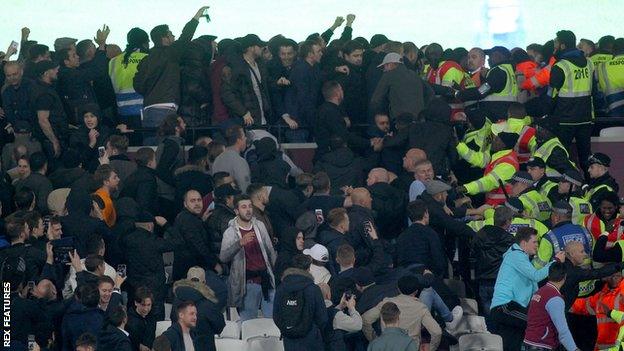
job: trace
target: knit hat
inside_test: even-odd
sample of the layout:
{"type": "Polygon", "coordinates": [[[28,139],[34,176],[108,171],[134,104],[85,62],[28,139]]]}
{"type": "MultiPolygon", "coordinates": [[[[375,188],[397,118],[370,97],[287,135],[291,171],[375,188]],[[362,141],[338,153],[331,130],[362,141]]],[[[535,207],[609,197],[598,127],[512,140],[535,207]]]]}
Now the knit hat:
{"type": "Polygon", "coordinates": [[[516,145],[518,138],[518,134],[512,133],[502,132],[497,135],[497,136],[504,144],[507,149],[511,149],[516,145]]]}

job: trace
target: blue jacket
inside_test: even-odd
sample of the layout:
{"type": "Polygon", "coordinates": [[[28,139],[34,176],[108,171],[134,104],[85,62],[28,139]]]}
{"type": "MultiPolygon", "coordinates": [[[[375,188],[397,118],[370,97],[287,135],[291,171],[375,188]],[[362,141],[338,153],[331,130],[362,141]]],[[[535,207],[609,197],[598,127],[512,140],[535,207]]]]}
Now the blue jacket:
{"type": "Polygon", "coordinates": [[[490,308],[503,305],[513,301],[524,307],[527,307],[533,294],[537,291],[538,287],[537,283],[541,281],[547,277],[549,268],[552,262],[549,263],[544,267],[538,270],[532,264],[527,254],[522,250],[518,244],[514,243],[504,254],[502,263],[497,276],[492,302],[490,308]]]}
{"type": "Polygon", "coordinates": [[[284,102],[285,111],[302,126],[310,128],[315,126],[317,117],[316,114],[316,109],[319,104],[319,99],[321,87],[321,73],[318,64],[312,67],[306,60],[298,60],[293,66],[290,76],[292,89],[287,91],[284,102]]]}
{"type": "Polygon", "coordinates": [[[75,342],[81,334],[88,332],[97,336],[103,325],[105,318],[105,312],[97,307],[92,308],[88,308],[75,300],[69,307],[62,321],[62,325],[63,351],[73,351],[76,349],[75,342]]]}
{"type": "Polygon", "coordinates": [[[305,337],[296,339],[288,338],[284,338],[284,351],[314,351],[323,350],[324,346],[323,340],[321,336],[321,330],[323,330],[328,322],[328,316],[323,297],[319,287],[315,285],[312,276],[306,271],[295,268],[289,268],[283,273],[282,284],[279,285],[275,294],[273,316],[283,313],[279,302],[282,300],[282,295],[296,291],[304,290],[304,295],[305,305],[307,312],[313,320],[312,327],[305,337]]]}

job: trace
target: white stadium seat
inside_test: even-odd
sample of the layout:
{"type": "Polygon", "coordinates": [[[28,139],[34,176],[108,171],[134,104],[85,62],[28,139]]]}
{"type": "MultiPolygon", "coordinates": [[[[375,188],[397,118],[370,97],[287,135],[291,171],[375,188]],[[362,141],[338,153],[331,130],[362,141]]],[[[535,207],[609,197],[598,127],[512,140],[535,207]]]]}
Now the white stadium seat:
{"type": "Polygon", "coordinates": [[[459,351],[498,351],[503,350],[503,341],[501,336],[493,334],[485,333],[478,333],[474,334],[467,334],[460,337],[458,342],[459,346],[459,351]]]}
{"type": "Polygon", "coordinates": [[[155,336],[156,337],[157,337],[163,334],[171,325],[172,323],[173,322],[165,320],[167,321],[158,321],[156,325],[155,336]]]}
{"type": "Polygon", "coordinates": [[[254,319],[243,321],[241,327],[242,336],[242,340],[245,341],[251,337],[262,336],[273,336],[280,337],[281,333],[271,318],[258,318],[254,319]]]}

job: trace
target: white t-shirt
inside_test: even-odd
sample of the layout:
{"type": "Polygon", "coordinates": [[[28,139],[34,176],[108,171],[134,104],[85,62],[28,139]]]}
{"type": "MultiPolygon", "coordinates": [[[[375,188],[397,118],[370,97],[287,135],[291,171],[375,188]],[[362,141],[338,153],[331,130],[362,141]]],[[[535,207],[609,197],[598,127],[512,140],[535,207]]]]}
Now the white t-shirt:
{"type": "Polygon", "coordinates": [[[185,351],[195,351],[195,350],[192,338],[191,339],[190,333],[183,333],[183,336],[185,351]]]}
{"type": "Polygon", "coordinates": [[[312,264],[309,270],[311,275],[313,276],[315,285],[316,284],[323,283],[328,283],[331,277],[330,273],[325,267],[312,264]]]}

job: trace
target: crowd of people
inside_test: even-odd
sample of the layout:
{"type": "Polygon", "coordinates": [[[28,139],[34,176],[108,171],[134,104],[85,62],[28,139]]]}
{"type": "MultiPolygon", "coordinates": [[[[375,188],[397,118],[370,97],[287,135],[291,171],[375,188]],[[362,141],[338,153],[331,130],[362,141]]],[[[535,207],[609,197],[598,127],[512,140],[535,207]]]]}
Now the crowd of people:
{"type": "Polygon", "coordinates": [[[107,42],[109,27],[97,30],[94,41],[61,37],[54,42],[54,49],[30,39],[30,30],[23,27],[20,49],[12,44],[2,58],[2,145],[0,191],[0,271],[6,295],[10,289],[10,348],[71,351],[118,350],[215,350],[215,336],[223,331],[230,308],[236,308],[241,322],[261,317],[274,319],[286,350],[444,350],[456,344],[464,311],[453,281],[461,280],[467,296],[476,299],[485,323],[481,329],[501,336],[506,350],[620,350],[624,343],[624,223],[624,200],[620,199],[618,182],[609,174],[610,156],[590,150],[595,116],[624,116],[624,39],[604,35],[597,44],[561,29],[550,42],[520,48],[444,49],[437,42],[422,46],[390,40],[383,34],[352,38],[356,16],[338,17],[330,28],[299,43],[280,34],[265,42],[253,34],[231,40],[208,35],[192,38],[208,7],[201,7],[176,38],[165,24],[154,27],[149,34],[139,27],[129,30],[125,49],[107,42]],[[316,142],[312,168],[282,150],[281,142],[316,142]],[[185,131],[211,125],[211,133],[191,140],[185,131]],[[173,323],[162,335],[156,335],[156,323],[168,317],[173,323]],[[340,39],[330,38],[344,24],[340,39]],[[166,317],[165,302],[174,306],[166,317]]]}

